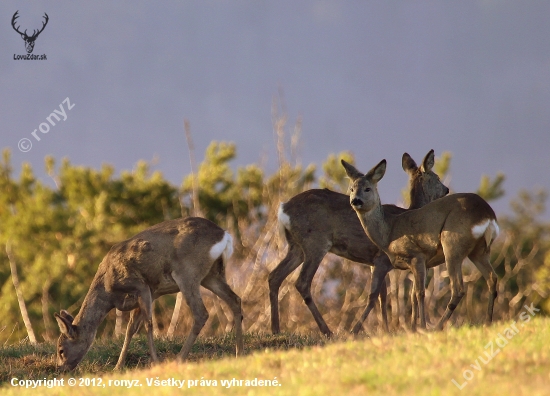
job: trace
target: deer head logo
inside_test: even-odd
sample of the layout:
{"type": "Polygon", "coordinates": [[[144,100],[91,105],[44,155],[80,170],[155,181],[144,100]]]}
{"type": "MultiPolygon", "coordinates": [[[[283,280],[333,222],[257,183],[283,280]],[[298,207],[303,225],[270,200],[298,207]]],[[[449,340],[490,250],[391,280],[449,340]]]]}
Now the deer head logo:
{"type": "Polygon", "coordinates": [[[14,30],[19,33],[25,42],[25,45],[27,53],[32,53],[34,48],[35,42],[38,36],[44,29],[48,22],[49,18],[45,12],[44,16],[45,20],[41,29],[37,30],[33,30],[33,34],[31,36],[27,35],[27,29],[23,32],[20,31],[18,26],[16,26],[16,19],[19,18],[18,11],[13,15],[11,23],[14,30]]]}

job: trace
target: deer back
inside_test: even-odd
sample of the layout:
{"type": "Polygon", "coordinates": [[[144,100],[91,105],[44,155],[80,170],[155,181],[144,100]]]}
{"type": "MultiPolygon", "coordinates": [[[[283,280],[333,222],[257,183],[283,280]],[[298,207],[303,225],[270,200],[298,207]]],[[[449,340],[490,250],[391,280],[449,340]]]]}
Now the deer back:
{"type": "Polygon", "coordinates": [[[145,282],[154,292],[160,289],[170,288],[166,293],[177,292],[178,288],[171,276],[172,271],[181,265],[197,265],[196,263],[210,263],[215,259],[219,258],[223,251],[217,244],[223,241],[226,234],[224,230],[207,219],[194,217],[166,221],[149,228],[129,239],[113,246],[105,258],[105,283],[107,291],[115,291],[128,292],[138,282],[145,282]]]}
{"type": "Polygon", "coordinates": [[[355,212],[349,205],[349,196],[326,189],[313,189],[298,194],[285,203],[281,205],[279,216],[280,221],[290,234],[293,239],[306,249],[315,249],[321,251],[327,247],[333,253],[357,262],[371,262],[371,258],[377,253],[378,249],[367,237],[359,221],[355,212]]]}
{"type": "Polygon", "coordinates": [[[488,220],[495,220],[496,216],[493,210],[486,201],[477,194],[469,193],[457,193],[442,198],[426,205],[421,208],[412,210],[394,217],[391,235],[395,237],[409,233],[426,233],[439,235],[443,230],[463,234],[468,232],[472,233],[472,229],[476,226],[483,223],[488,220]]]}

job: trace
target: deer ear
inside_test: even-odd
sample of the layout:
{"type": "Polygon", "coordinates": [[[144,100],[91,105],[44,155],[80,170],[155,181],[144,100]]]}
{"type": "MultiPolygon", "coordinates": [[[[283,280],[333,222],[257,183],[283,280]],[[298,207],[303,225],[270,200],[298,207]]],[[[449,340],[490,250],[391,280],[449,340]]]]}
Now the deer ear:
{"type": "Polygon", "coordinates": [[[428,152],[428,153],[423,160],[421,168],[422,172],[426,173],[430,171],[433,167],[435,163],[434,155],[434,151],[433,149],[428,152]]]}
{"type": "Polygon", "coordinates": [[[75,339],[77,334],[76,333],[76,326],[72,325],[72,321],[69,321],[66,317],[62,316],[63,315],[63,311],[61,311],[61,315],[59,314],[54,312],[54,316],[58,323],[58,325],[62,334],[66,335],[69,339],[75,339]]]}
{"type": "Polygon", "coordinates": [[[380,179],[381,180],[385,173],[386,169],[386,161],[384,158],[381,162],[374,167],[366,174],[366,178],[373,182],[374,183],[378,183],[380,179]]]}
{"type": "Polygon", "coordinates": [[[355,167],[344,160],[342,158],[341,163],[345,169],[346,173],[351,180],[353,181],[365,175],[361,174],[355,167]]]}
{"type": "Polygon", "coordinates": [[[404,153],[402,159],[402,167],[404,171],[408,173],[412,173],[417,171],[418,167],[416,163],[408,153],[404,153]]]}
{"type": "Polygon", "coordinates": [[[72,324],[74,320],[73,316],[67,311],[65,310],[61,310],[60,312],[60,316],[64,317],[66,319],[72,324]]]}

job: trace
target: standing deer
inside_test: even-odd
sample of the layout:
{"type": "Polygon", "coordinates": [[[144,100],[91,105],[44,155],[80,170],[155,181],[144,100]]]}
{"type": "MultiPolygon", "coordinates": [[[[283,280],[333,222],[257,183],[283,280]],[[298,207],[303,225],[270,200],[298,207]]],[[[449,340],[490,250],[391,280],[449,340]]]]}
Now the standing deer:
{"type": "Polygon", "coordinates": [[[467,257],[475,264],[486,280],[489,288],[489,299],[487,315],[487,323],[492,321],[494,303],[497,293],[497,276],[489,260],[491,244],[498,235],[499,229],[494,211],[479,195],[469,193],[453,194],[434,201],[418,209],[407,211],[401,214],[387,213],[381,204],[376,184],[383,178],[387,162],[383,160],[365,175],[342,159],[342,164],[352,182],[350,201],[351,205],[356,212],[367,235],[378,247],[386,253],[395,268],[412,270],[417,306],[413,306],[413,319],[417,308],[421,328],[426,329],[424,305],[426,269],[437,264],[437,257],[443,252],[449,275],[451,288],[451,298],[443,315],[435,328],[441,330],[454,311],[464,294],[464,288],[461,268],[463,260],[467,257]]]}
{"type": "MultiPolygon", "coordinates": [[[[289,246],[287,255],[269,275],[272,333],[280,333],[278,292],[283,280],[303,262],[300,274],[295,286],[312,314],[321,332],[327,336],[332,334],[311,296],[311,286],[312,280],[324,256],[329,252],[356,262],[369,265],[374,267],[369,296],[368,304],[361,318],[353,328],[353,333],[357,333],[362,329],[362,324],[380,297],[380,305],[384,329],[388,331],[386,304],[387,289],[384,276],[393,268],[388,258],[365,234],[354,210],[350,207],[349,196],[325,189],[312,189],[296,195],[287,202],[280,205],[279,212],[279,222],[284,228],[285,236],[289,246]]],[[[410,186],[410,209],[419,208],[435,199],[445,196],[450,191],[441,182],[439,178],[432,170],[434,163],[434,152],[432,149],[425,157],[420,168],[406,152],[402,157],[402,168],[408,173],[410,186]]],[[[393,205],[383,205],[383,210],[388,213],[397,214],[407,210],[393,205]]]]}
{"type": "Polygon", "coordinates": [[[241,300],[226,283],[224,266],[233,251],[231,235],[209,220],[194,217],[162,222],[143,231],[131,238],[113,246],[100,264],[78,315],[74,319],[66,310],[55,314],[61,333],[57,345],[57,364],[64,370],[72,370],[81,361],[93,342],[99,325],[111,309],[116,308],[121,311],[132,311],[130,317],[123,346],[115,370],[123,367],[131,339],[144,321],[151,358],[155,363],[158,359],[153,340],[152,301],[163,295],[182,292],[191,310],[194,321],[192,328],[178,356],[180,360],[185,360],[209,315],[199,294],[201,285],[214,293],[227,303],[233,313],[236,336],[236,353],[238,357],[243,351],[241,300]]]}

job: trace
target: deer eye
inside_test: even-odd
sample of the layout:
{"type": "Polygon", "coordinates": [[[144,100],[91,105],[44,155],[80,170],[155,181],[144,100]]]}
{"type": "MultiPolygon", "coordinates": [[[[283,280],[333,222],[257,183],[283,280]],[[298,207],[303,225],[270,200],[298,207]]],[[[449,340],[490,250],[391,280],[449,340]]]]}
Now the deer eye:
{"type": "Polygon", "coordinates": [[[354,192],[354,188],[352,186],[350,189],[351,192],[354,192]]]}
{"type": "Polygon", "coordinates": [[[368,188],[368,187],[364,189],[364,192],[370,192],[371,190],[371,188],[368,188]]]}
{"type": "Polygon", "coordinates": [[[64,352],[61,348],[61,350],[59,350],[59,354],[62,358],[64,353],[64,352]]]}

